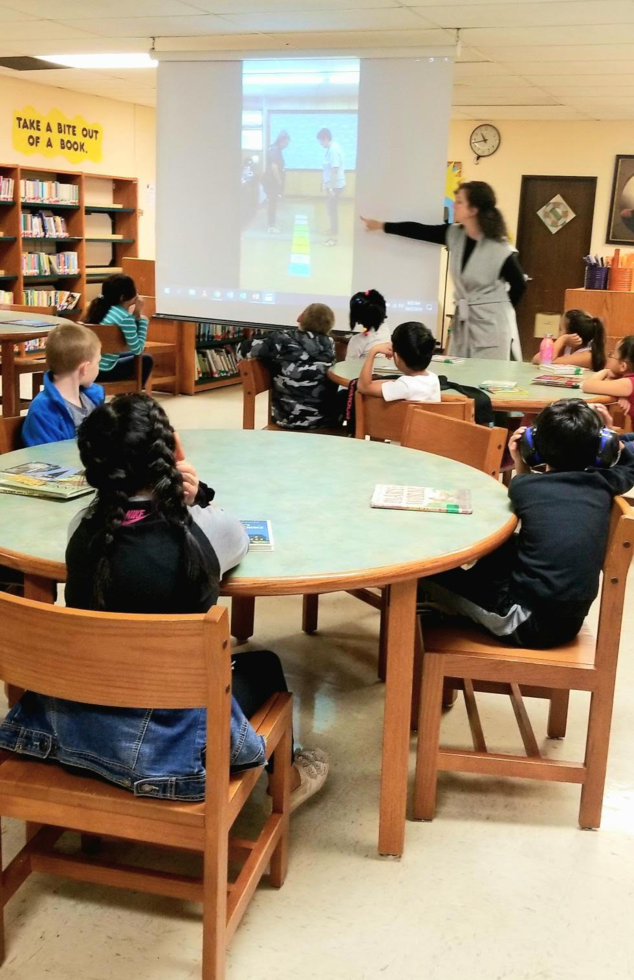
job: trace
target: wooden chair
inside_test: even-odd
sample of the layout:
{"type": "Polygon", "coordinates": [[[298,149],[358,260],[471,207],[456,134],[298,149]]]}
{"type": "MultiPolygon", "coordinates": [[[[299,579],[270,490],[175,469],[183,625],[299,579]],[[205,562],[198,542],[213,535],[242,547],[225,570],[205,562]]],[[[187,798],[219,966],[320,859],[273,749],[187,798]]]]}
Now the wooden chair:
{"type": "MultiPolygon", "coordinates": [[[[149,393],[153,390],[169,391],[177,395],[180,391],[181,373],[181,345],[178,341],[179,323],[156,318],[156,301],[153,295],[143,295],[143,314],[149,319],[147,339],[143,353],[151,355],[155,362],[146,389],[149,393]]],[[[144,263],[149,260],[137,260],[144,263]]]]}
{"type": "Polygon", "coordinates": [[[14,417],[8,417],[0,416],[0,454],[11,452],[23,448],[21,434],[24,418],[20,416],[14,417]]]}
{"type": "Polygon", "coordinates": [[[239,361],[238,366],[243,388],[243,429],[255,429],[255,411],[257,395],[267,392],[267,416],[268,420],[265,430],[280,430],[281,427],[277,426],[272,420],[272,412],[271,395],[272,381],[269,369],[259,360],[255,358],[246,358],[239,361]]]}
{"type": "MultiPolygon", "coordinates": [[[[357,391],[355,395],[355,412],[356,418],[355,437],[361,439],[368,437],[376,441],[400,442],[407,409],[411,403],[406,401],[385,402],[383,398],[364,395],[357,391]]],[[[474,401],[462,395],[442,393],[440,403],[424,403],[427,411],[436,415],[472,422],[474,417],[474,401]]]]}
{"type": "MultiPolygon", "coordinates": [[[[130,352],[122,332],[118,326],[102,324],[83,324],[98,335],[101,342],[103,354],[121,354],[130,352]]],[[[143,390],[142,375],[142,355],[134,355],[134,370],[132,379],[110,382],[102,382],[107,395],[113,395],[125,393],[139,393],[143,390]]],[[[152,374],[146,383],[145,390],[149,395],[152,391],[152,374]]]]}
{"type": "Polygon", "coordinates": [[[574,641],[551,650],[532,650],[506,647],[476,628],[454,629],[430,629],[425,631],[414,807],[414,818],[430,820],[434,817],[438,771],[466,772],[576,783],[582,786],[579,823],[582,828],[598,828],[600,824],[626,581],[634,544],[634,513],[623,498],[614,499],[608,543],[604,563],[598,632],[595,640],[586,626],[574,641]],[[551,704],[548,733],[551,737],[564,737],[569,693],[573,689],[591,692],[585,755],[583,763],[542,757],[522,696],[552,698],[553,688],[560,694],[551,704]],[[488,752],[474,693],[478,690],[509,695],[527,756],[488,752]],[[444,683],[463,690],[474,750],[444,749],[438,744],[444,683]]]}
{"type": "MultiPolygon", "coordinates": [[[[0,595],[0,678],[6,682],[48,696],[98,705],[172,709],[207,708],[206,799],[202,804],[139,797],[96,778],[80,776],[53,765],[5,752],[0,765],[0,815],[27,821],[27,843],[2,872],[0,902],[3,908],[31,872],[41,872],[203,903],[202,980],[223,980],[225,949],[268,865],[271,885],[281,887],[287,870],[288,846],[292,695],[283,692],[271,698],[251,721],[258,732],[267,738],[267,759],[274,753],[280,761],[271,777],[272,811],[256,840],[228,840],[229,831],[262,772],[261,768],[230,776],[231,665],[227,609],[214,606],[207,615],[151,616],[86,612],[0,595]],[[53,844],[66,830],[199,853],[205,857],[202,878],[162,872],[54,851],[53,844]],[[236,880],[228,882],[228,857],[244,861],[236,880]],[[87,636],[90,640],[90,657],[86,656],[87,636]]],[[[3,927],[0,923],[0,951],[4,959],[3,927]]]]}
{"type": "MultiPolygon", "coordinates": [[[[243,388],[243,429],[255,429],[255,407],[257,394],[268,392],[268,422],[264,430],[290,431],[278,425],[272,420],[272,409],[271,396],[272,382],[270,370],[258,358],[246,358],[239,361],[238,366],[243,388]]],[[[343,436],[347,434],[343,428],[337,428],[322,427],[311,429],[298,429],[292,431],[320,434],[343,436]]]]}
{"type": "MultiPolygon", "coordinates": [[[[46,370],[46,361],[43,352],[27,352],[25,344],[16,344],[17,351],[14,361],[15,381],[16,391],[20,397],[20,379],[23,374],[32,374],[31,393],[31,399],[35,397],[43,384],[44,374],[46,370]]],[[[57,307],[45,308],[36,308],[23,305],[12,304],[10,305],[0,305],[0,309],[9,310],[13,313],[40,313],[46,316],[57,316],[57,307]]],[[[29,401],[20,398],[20,407],[28,407],[29,401]]],[[[2,400],[0,396],[0,405],[2,400]]]]}
{"type": "Polygon", "coordinates": [[[500,467],[507,439],[507,429],[482,426],[428,412],[426,404],[408,403],[401,438],[401,446],[408,448],[413,448],[458,461],[487,473],[496,479],[499,477],[500,467]]]}

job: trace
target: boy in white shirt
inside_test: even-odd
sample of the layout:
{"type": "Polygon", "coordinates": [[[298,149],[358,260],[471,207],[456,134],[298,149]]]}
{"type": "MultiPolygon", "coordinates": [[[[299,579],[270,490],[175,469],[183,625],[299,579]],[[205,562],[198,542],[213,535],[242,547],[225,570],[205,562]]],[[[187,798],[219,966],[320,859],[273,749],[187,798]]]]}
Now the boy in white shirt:
{"type": "Polygon", "coordinates": [[[397,326],[392,335],[391,343],[378,344],[370,349],[365,359],[358,379],[357,390],[364,395],[381,397],[386,401],[404,400],[418,402],[440,402],[441,398],[440,386],[438,376],[427,370],[435,348],[435,339],[430,330],[421,323],[410,320],[397,326]],[[378,354],[385,354],[389,359],[393,357],[396,369],[403,375],[395,380],[380,381],[372,379],[374,360],[378,354]]]}

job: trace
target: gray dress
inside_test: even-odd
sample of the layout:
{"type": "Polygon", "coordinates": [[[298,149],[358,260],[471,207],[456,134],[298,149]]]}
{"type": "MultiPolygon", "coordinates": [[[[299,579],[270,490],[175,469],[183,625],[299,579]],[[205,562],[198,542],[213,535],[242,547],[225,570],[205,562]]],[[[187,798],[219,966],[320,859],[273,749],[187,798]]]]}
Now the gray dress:
{"type": "Polygon", "coordinates": [[[449,264],[454,286],[455,313],[451,337],[450,354],[457,356],[485,359],[522,360],[520,341],[515,313],[509,298],[506,282],[501,278],[502,267],[510,255],[516,251],[511,242],[481,238],[477,242],[463,270],[462,263],[467,236],[461,225],[452,225],[447,229],[446,244],[449,251],[449,264]]]}

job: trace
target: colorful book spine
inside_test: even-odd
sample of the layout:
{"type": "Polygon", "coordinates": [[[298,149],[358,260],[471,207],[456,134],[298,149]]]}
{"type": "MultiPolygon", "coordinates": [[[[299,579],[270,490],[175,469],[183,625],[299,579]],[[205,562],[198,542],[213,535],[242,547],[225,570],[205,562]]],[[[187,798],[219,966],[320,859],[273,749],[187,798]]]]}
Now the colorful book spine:
{"type": "Polygon", "coordinates": [[[13,178],[4,177],[0,177],[0,201],[13,201],[14,197],[14,182],[13,178]]]}
{"type": "Polygon", "coordinates": [[[56,181],[43,181],[35,179],[20,179],[20,192],[22,203],[34,203],[78,205],[79,201],[79,186],[74,184],[67,184],[56,181]]]}
{"type": "Polygon", "coordinates": [[[14,301],[13,292],[0,289],[0,305],[12,305],[14,301]]]}

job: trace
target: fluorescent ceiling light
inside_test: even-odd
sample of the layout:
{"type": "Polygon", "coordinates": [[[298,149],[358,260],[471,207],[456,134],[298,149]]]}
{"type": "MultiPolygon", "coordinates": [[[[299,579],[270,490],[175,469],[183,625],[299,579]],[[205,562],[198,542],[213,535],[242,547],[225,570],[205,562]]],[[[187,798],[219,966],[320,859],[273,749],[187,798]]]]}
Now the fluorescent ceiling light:
{"type": "Polygon", "coordinates": [[[158,62],[148,53],[117,53],[111,54],[99,53],[74,55],[68,54],[38,56],[39,60],[43,60],[71,68],[91,70],[104,69],[121,69],[154,68],[158,62]]]}

